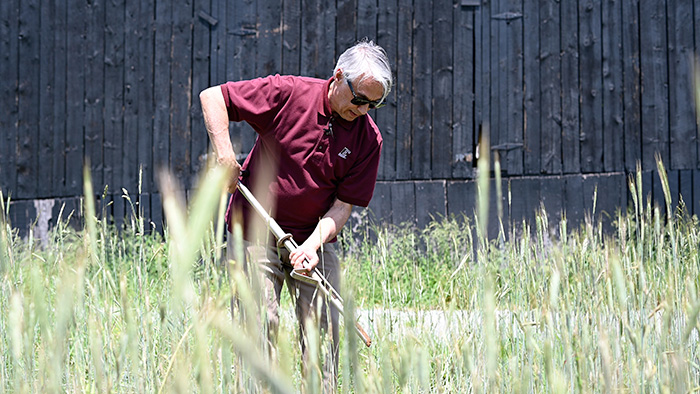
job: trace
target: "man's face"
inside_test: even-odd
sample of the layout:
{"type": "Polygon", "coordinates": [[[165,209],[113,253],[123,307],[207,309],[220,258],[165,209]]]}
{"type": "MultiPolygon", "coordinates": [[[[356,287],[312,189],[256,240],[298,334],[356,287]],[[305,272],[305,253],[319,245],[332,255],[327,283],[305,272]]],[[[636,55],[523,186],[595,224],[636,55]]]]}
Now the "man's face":
{"type": "Polygon", "coordinates": [[[382,98],[383,92],[382,84],[373,79],[368,79],[361,81],[361,77],[357,78],[349,83],[347,79],[343,77],[342,72],[337,72],[335,78],[334,88],[330,95],[330,103],[333,111],[347,121],[352,121],[361,116],[365,115],[369,110],[372,105],[366,101],[377,102],[382,98]],[[361,105],[353,104],[353,98],[356,101],[367,102],[361,105]]]}

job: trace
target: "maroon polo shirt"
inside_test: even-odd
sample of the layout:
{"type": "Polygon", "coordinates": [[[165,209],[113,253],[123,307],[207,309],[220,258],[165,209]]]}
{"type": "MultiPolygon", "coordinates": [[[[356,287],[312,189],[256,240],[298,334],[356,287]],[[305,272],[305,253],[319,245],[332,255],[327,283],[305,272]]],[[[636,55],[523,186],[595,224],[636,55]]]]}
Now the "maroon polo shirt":
{"type": "MultiPolygon", "coordinates": [[[[362,116],[351,122],[346,121],[332,113],[328,98],[328,91],[331,81],[304,77],[276,75],[247,81],[229,82],[221,86],[230,121],[246,121],[259,135],[243,166],[245,175],[241,181],[252,191],[258,190],[255,181],[266,178],[261,172],[272,170],[272,182],[266,185],[270,197],[265,201],[260,201],[265,207],[272,207],[272,215],[284,231],[291,233],[299,244],[305,241],[336,199],[354,205],[365,207],[369,204],[375,187],[382,141],[379,129],[369,115],[362,116]]],[[[241,208],[245,224],[256,214],[242,195],[237,192],[231,197],[227,215],[230,219],[232,207],[241,208]]]]}

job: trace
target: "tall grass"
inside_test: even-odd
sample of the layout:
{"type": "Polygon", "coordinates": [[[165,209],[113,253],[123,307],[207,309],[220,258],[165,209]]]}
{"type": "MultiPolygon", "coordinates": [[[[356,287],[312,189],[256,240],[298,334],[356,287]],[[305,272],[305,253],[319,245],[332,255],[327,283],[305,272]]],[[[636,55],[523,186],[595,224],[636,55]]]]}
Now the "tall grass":
{"type": "MultiPolygon", "coordinates": [[[[577,229],[568,229],[565,215],[555,229],[542,209],[533,228],[517,223],[492,242],[479,235],[471,216],[438,218],[422,230],[409,225],[373,227],[364,239],[346,229],[341,236],[348,328],[356,315],[374,338],[372,348],[363,348],[350,330],[342,335],[340,392],[688,392],[700,390],[698,318],[700,311],[700,236],[697,218],[669,208],[652,206],[638,174],[628,180],[634,197],[630,211],[618,214],[614,234],[605,234],[600,223],[590,220],[577,229]]],[[[224,173],[213,171],[206,176],[188,207],[182,201],[176,183],[163,177],[164,205],[169,225],[164,235],[145,231],[150,227],[139,218],[123,229],[116,229],[96,210],[89,181],[85,186],[84,228],[75,230],[59,220],[45,247],[30,235],[22,240],[7,220],[7,201],[0,197],[0,389],[9,392],[320,392],[321,339],[311,340],[312,372],[303,375],[292,308],[287,300],[281,319],[279,345],[271,360],[264,345],[261,308],[239,262],[224,260],[222,222],[213,219],[221,214],[224,173]]],[[[664,166],[659,160],[659,172],[665,180],[664,166]]]]}
{"type": "MultiPolygon", "coordinates": [[[[604,234],[602,224],[589,220],[579,228],[568,231],[565,215],[559,228],[551,229],[544,209],[539,213],[535,229],[512,228],[506,242],[494,241],[475,249],[468,220],[453,217],[443,218],[420,231],[406,226],[375,229],[376,243],[364,243],[363,252],[346,256],[346,278],[377,331],[376,343],[392,343],[394,356],[392,390],[411,392],[417,385],[430,391],[469,392],[688,392],[700,390],[700,369],[698,329],[700,270],[699,220],[684,213],[683,205],[673,212],[668,192],[666,207],[653,206],[642,189],[641,174],[629,180],[635,196],[631,210],[617,215],[614,234],[604,234]],[[428,368],[428,381],[416,370],[417,364],[428,368]],[[558,231],[554,242],[544,242],[558,231]],[[425,282],[435,283],[426,289],[425,282]]],[[[380,360],[388,355],[382,347],[373,354],[380,360]]],[[[662,182],[666,183],[663,163],[657,162],[662,182]]]]}

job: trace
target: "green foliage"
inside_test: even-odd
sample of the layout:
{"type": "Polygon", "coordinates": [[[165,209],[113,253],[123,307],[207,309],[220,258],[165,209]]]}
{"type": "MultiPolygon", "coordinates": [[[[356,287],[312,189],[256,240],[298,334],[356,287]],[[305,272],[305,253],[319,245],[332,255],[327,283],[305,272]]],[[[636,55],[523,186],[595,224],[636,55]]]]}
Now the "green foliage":
{"type": "MultiPolygon", "coordinates": [[[[370,227],[361,237],[347,229],[340,237],[344,268],[345,328],[357,317],[372,337],[374,346],[365,349],[349,328],[341,332],[340,386],[341,392],[686,392],[696,390],[700,376],[699,327],[700,303],[700,222],[679,210],[653,206],[641,189],[641,179],[632,177],[629,184],[635,198],[628,212],[617,215],[614,234],[604,234],[601,224],[589,221],[576,230],[569,230],[564,216],[558,228],[551,228],[543,209],[533,227],[509,222],[509,232],[493,242],[479,237],[469,217],[440,217],[421,230],[409,225],[370,227]]],[[[311,373],[302,373],[294,313],[285,297],[277,348],[271,361],[254,281],[249,281],[238,262],[223,259],[222,223],[211,219],[220,213],[222,173],[206,176],[197,198],[188,208],[178,202],[175,185],[166,196],[169,226],[165,236],[146,232],[140,218],[119,230],[94,214],[87,216],[85,229],[75,230],[58,221],[45,245],[30,237],[20,239],[5,218],[5,199],[0,220],[0,390],[10,392],[318,392],[325,337],[311,337],[311,373]]]]}
{"type": "MultiPolygon", "coordinates": [[[[453,275],[458,275],[460,271],[473,265],[473,253],[472,230],[467,219],[445,218],[439,221],[434,221],[425,228],[419,230],[410,225],[378,227],[372,228],[364,239],[351,249],[346,250],[344,278],[357,294],[358,301],[372,305],[382,305],[388,307],[405,307],[414,308],[437,307],[455,301],[457,307],[463,307],[466,299],[461,296],[460,289],[455,289],[455,282],[448,279],[453,275]]],[[[351,233],[345,232],[344,237],[353,237],[351,233]]]]}
{"type": "MultiPolygon", "coordinates": [[[[507,242],[482,240],[475,244],[468,235],[476,231],[455,218],[436,221],[419,233],[409,227],[383,227],[375,229],[358,244],[363,245],[361,253],[346,256],[346,280],[358,294],[357,299],[366,309],[383,310],[389,306],[395,315],[404,310],[444,311],[462,330],[440,332],[428,318],[396,325],[396,320],[376,312],[370,316],[375,325],[388,324],[390,332],[420,332],[416,345],[432,363],[429,386],[434,389],[454,380],[438,373],[452,360],[453,376],[463,375],[469,379],[467,390],[510,392],[572,391],[595,392],[627,391],[684,392],[698,389],[696,383],[700,377],[698,336],[700,307],[698,288],[700,280],[700,230],[698,219],[687,215],[682,204],[673,213],[670,202],[659,208],[644,200],[640,179],[631,179],[631,188],[637,196],[629,213],[617,215],[614,234],[605,235],[601,224],[588,221],[577,231],[567,231],[565,216],[559,229],[550,229],[544,209],[538,216],[535,229],[513,226],[507,242]],[[434,335],[448,337],[436,345],[434,335]],[[444,343],[454,346],[450,349],[441,348],[444,343]],[[425,290],[428,277],[432,288],[425,290]]],[[[399,372],[393,383],[399,387],[411,387],[408,382],[422,382],[415,372],[399,372]],[[401,373],[408,373],[415,380],[406,380],[401,373]]],[[[414,336],[402,339],[387,335],[398,343],[416,340],[414,336]]],[[[659,163],[660,177],[664,181],[664,167],[659,163]]],[[[404,365],[393,368],[411,369],[404,365]]]]}

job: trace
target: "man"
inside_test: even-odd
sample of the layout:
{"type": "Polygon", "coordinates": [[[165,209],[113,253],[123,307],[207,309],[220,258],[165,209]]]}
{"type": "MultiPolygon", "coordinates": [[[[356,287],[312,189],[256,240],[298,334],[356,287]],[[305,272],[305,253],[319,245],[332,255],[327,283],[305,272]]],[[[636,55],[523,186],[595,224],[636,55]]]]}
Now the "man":
{"type": "MultiPolygon", "coordinates": [[[[332,77],[327,80],[303,77],[275,75],[246,81],[231,82],[203,90],[200,97],[205,123],[218,164],[230,168],[233,174],[227,189],[232,194],[227,215],[230,230],[232,213],[240,209],[246,226],[253,218],[255,213],[236,188],[240,173],[245,174],[240,181],[253,190],[261,189],[255,182],[264,182],[263,188],[270,197],[263,202],[273,209],[272,215],[285,232],[290,233],[300,246],[294,253],[288,254],[271,243],[262,255],[253,243],[254,237],[249,225],[244,230],[248,260],[256,263],[263,274],[270,334],[274,339],[278,325],[278,312],[281,289],[285,281],[295,302],[304,351],[304,323],[309,316],[315,317],[322,331],[328,331],[326,311],[328,307],[312,286],[290,279],[291,268],[307,270],[318,268],[334,287],[339,291],[340,267],[333,245],[338,234],[350,216],[353,205],[367,207],[374,191],[382,141],[379,129],[367,112],[382,105],[392,86],[391,70],[385,51],[371,41],[362,41],[344,52],[339,58],[332,77]],[[245,121],[258,133],[257,141],[241,167],[238,163],[229,137],[229,121],[245,121]],[[322,302],[321,316],[315,316],[318,302],[322,302]]],[[[324,366],[324,382],[327,388],[335,389],[338,358],[338,311],[331,307],[332,348],[329,352],[332,360],[324,366]]],[[[229,257],[233,248],[229,241],[229,257]]]]}

